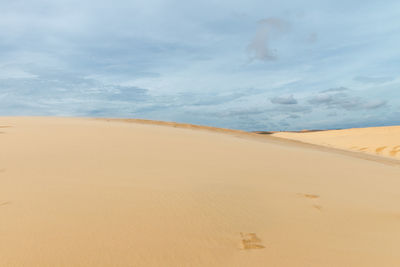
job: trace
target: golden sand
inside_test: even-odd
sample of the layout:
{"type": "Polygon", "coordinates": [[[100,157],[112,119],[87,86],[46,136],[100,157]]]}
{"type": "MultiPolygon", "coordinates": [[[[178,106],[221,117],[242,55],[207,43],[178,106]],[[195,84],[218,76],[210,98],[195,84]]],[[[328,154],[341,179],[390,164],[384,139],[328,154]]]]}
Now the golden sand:
{"type": "MultiPolygon", "coordinates": [[[[400,165],[355,157],[351,154],[341,153],[271,137],[239,132],[143,122],[66,118],[38,118],[2,117],[0,121],[0,236],[0,266],[400,266],[399,246],[400,242],[400,165]]],[[[363,147],[381,147],[389,144],[363,144],[363,147]]],[[[353,146],[362,146],[355,142],[353,146]]]]}
{"type": "Polygon", "coordinates": [[[274,133],[273,136],[285,138],[304,142],[319,145],[346,150],[354,151],[396,159],[400,159],[400,126],[389,126],[387,127],[357,128],[340,130],[319,131],[311,132],[302,132],[298,133],[294,132],[282,132],[274,133]]]}

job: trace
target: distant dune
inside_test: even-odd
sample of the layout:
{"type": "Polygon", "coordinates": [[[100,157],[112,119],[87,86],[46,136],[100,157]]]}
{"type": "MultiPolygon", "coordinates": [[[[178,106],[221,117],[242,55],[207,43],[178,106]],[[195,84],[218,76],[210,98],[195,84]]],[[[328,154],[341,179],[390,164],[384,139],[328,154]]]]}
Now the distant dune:
{"type": "Polygon", "coordinates": [[[400,159],[400,126],[390,126],[388,127],[356,128],[351,129],[337,130],[306,132],[278,132],[273,134],[273,136],[296,140],[308,143],[347,150],[382,156],[395,159],[400,159]]]}
{"type": "MultiPolygon", "coordinates": [[[[132,120],[85,119],[81,118],[0,117],[0,266],[400,266],[399,242],[400,204],[400,165],[395,161],[370,155],[367,161],[357,153],[345,152],[275,137],[291,137],[295,135],[285,133],[261,135],[239,131],[173,123],[132,120]]],[[[399,127],[363,129],[298,134],[299,140],[344,148],[369,152],[395,158],[400,152],[394,154],[399,127]],[[333,135],[325,140],[324,135],[333,135]]]]}

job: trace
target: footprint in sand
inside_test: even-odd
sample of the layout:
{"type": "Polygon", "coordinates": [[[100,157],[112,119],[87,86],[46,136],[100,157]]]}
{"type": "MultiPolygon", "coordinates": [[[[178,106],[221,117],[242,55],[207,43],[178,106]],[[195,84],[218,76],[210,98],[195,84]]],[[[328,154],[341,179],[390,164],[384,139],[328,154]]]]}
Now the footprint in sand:
{"type": "MultiPolygon", "coordinates": [[[[10,126],[0,126],[0,128],[8,128],[12,126],[10,126]]],[[[1,131],[0,134],[4,134],[5,133],[1,131]]]]}
{"type": "Polygon", "coordinates": [[[319,197],[319,195],[311,194],[299,194],[307,198],[314,199],[320,198],[319,197]]]}
{"type": "Polygon", "coordinates": [[[241,242],[243,249],[247,250],[254,249],[261,249],[266,247],[260,243],[263,241],[254,233],[240,233],[241,235],[241,242]]]}
{"type": "Polygon", "coordinates": [[[386,146],[383,146],[376,148],[375,152],[376,150],[376,154],[381,154],[382,151],[388,147],[386,146]]]}
{"type": "Polygon", "coordinates": [[[394,147],[393,148],[390,152],[390,156],[391,156],[395,157],[398,152],[400,152],[400,145],[394,147]]]}
{"type": "MultiPolygon", "coordinates": [[[[301,193],[297,194],[299,195],[306,198],[311,199],[315,201],[315,200],[320,198],[320,196],[315,194],[306,194],[301,193]]],[[[322,211],[322,206],[317,204],[314,204],[313,207],[314,208],[320,211],[322,211]]]]}
{"type": "Polygon", "coordinates": [[[313,205],[314,208],[320,211],[322,211],[322,206],[320,205],[313,205]]]}
{"type": "Polygon", "coordinates": [[[8,201],[6,202],[0,202],[0,206],[4,206],[9,204],[12,203],[8,201]]]}
{"type": "Polygon", "coordinates": [[[369,147],[361,147],[353,146],[348,149],[353,150],[357,150],[361,152],[365,152],[368,148],[369,147]]]}

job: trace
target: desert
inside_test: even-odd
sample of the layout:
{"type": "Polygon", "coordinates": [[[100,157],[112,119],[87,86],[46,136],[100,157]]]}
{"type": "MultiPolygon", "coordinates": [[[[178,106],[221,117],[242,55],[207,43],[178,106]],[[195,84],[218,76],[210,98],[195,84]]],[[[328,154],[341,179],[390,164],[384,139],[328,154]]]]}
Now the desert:
{"type": "MultiPolygon", "coordinates": [[[[246,132],[176,124],[145,121],[49,117],[1,117],[0,152],[0,266],[396,266],[400,264],[400,256],[398,252],[400,212],[399,206],[400,168],[399,161],[374,155],[367,159],[317,146],[267,135],[263,136],[246,132]]],[[[374,147],[382,144],[368,142],[368,138],[353,145],[374,147]]]]}

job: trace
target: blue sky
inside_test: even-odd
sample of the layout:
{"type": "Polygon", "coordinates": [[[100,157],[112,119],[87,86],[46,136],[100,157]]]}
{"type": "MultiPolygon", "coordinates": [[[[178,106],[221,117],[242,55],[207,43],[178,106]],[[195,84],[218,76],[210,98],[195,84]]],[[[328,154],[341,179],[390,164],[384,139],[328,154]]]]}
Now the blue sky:
{"type": "Polygon", "coordinates": [[[245,1],[188,1],[158,0],[138,1],[116,0],[112,1],[96,0],[79,1],[75,0],[1,0],[0,5],[0,115],[40,115],[143,118],[175,121],[248,130],[297,130],[301,129],[358,127],[400,124],[400,1],[382,1],[264,1],[251,0],[245,1]]]}

